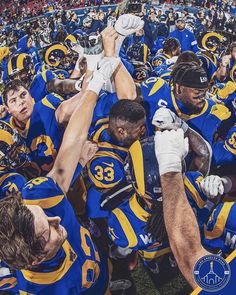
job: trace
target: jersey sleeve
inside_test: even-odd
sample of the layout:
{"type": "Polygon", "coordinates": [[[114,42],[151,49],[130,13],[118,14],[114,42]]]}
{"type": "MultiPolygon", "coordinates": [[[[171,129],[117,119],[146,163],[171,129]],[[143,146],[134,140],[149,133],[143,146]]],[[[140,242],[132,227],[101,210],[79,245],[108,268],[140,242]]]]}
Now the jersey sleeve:
{"type": "Polygon", "coordinates": [[[42,100],[42,104],[45,106],[54,110],[56,110],[59,106],[64,100],[60,95],[54,94],[49,94],[45,96],[42,100]]]}
{"type": "Polygon", "coordinates": [[[22,175],[15,173],[8,173],[10,174],[6,174],[1,177],[0,178],[0,182],[1,182],[0,186],[1,194],[1,198],[3,198],[7,196],[7,194],[17,192],[22,190],[24,186],[27,181],[22,175]]]}
{"type": "MultiPolygon", "coordinates": [[[[18,294],[18,289],[17,285],[16,272],[10,269],[7,264],[0,260],[0,291],[7,292],[11,292],[8,294],[18,294]]],[[[4,292],[3,294],[5,294],[4,292]]]]}
{"type": "Polygon", "coordinates": [[[56,78],[55,72],[54,74],[53,71],[49,70],[46,70],[42,72],[42,77],[46,83],[50,81],[55,78],[56,78]]]}
{"type": "Polygon", "coordinates": [[[103,118],[108,117],[109,114],[112,106],[117,102],[118,102],[118,98],[116,93],[110,93],[103,91],[102,91],[99,96],[99,98],[95,107],[93,115],[92,124],[95,124],[99,119],[103,118]]]}
{"type": "Polygon", "coordinates": [[[108,189],[113,187],[121,181],[125,176],[124,167],[123,162],[119,159],[115,157],[114,158],[109,156],[107,156],[101,152],[97,153],[88,166],[88,172],[89,180],[93,185],[95,187],[99,189],[108,189]]]}
{"type": "Polygon", "coordinates": [[[66,198],[64,194],[57,184],[56,184],[52,178],[48,177],[39,177],[31,180],[25,184],[22,190],[22,196],[23,200],[26,205],[36,205],[40,206],[43,210],[50,210],[53,214],[54,207],[56,211],[56,215],[62,216],[59,213],[63,213],[66,208],[65,203],[66,198]]]}
{"type": "Polygon", "coordinates": [[[197,171],[198,172],[188,172],[185,174],[184,181],[185,190],[187,191],[187,196],[192,207],[198,209],[202,209],[205,205],[207,198],[202,192],[200,188],[200,183],[203,179],[203,177],[201,173],[197,171]]]}
{"type": "Polygon", "coordinates": [[[236,156],[236,126],[233,126],[229,131],[229,132],[225,140],[224,144],[224,148],[233,155],[236,156]]]}
{"type": "Polygon", "coordinates": [[[118,246],[125,248],[128,247],[129,243],[125,233],[119,221],[119,213],[120,211],[122,215],[122,210],[121,212],[119,208],[115,211],[119,210],[119,212],[112,212],[109,217],[108,220],[108,233],[109,237],[113,242],[115,244],[118,246]]]}
{"type": "Polygon", "coordinates": [[[225,254],[229,254],[236,249],[236,224],[235,220],[236,208],[236,203],[232,202],[224,202],[226,203],[221,203],[217,205],[212,214],[206,226],[204,231],[203,246],[211,250],[221,250],[225,254]]]}
{"type": "Polygon", "coordinates": [[[207,198],[202,192],[200,188],[200,182],[202,181],[203,177],[201,173],[199,172],[187,172],[185,176],[184,181],[185,191],[189,202],[196,216],[198,223],[200,231],[202,232],[205,222],[209,219],[210,213],[208,209],[205,206],[207,199],[207,198]]]}

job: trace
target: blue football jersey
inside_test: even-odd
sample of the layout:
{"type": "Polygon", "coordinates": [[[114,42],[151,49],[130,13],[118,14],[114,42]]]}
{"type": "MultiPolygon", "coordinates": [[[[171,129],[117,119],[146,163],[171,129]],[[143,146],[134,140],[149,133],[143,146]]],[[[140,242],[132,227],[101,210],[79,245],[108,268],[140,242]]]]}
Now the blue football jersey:
{"type": "Polygon", "coordinates": [[[49,93],[46,86],[48,82],[57,77],[56,76],[51,70],[46,70],[44,71],[39,73],[35,75],[31,85],[29,91],[32,97],[34,98],[35,102],[37,102],[41,100],[47,95],[49,94],[49,93]]]}
{"type": "Polygon", "coordinates": [[[152,259],[162,255],[166,253],[170,252],[169,243],[167,242],[159,243],[152,238],[151,234],[146,231],[145,227],[150,216],[150,211],[141,207],[137,200],[137,196],[134,194],[130,199],[124,202],[111,212],[108,218],[108,232],[109,236],[114,243],[115,244],[123,248],[129,248],[133,250],[139,250],[143,257],[147,259],[152,259]]]}
{"type": "MultiPolygon", "coordinates": [[[[51,170],[53,163],[55,159],[61,143],[64,131],[63,127],[58,125],[55,115],[56,110],[63,100],[59,95],[49,94],[43,99],[35,104],[31,117],[27,122],[26,127],[24,131],[18,129],[19,133],[25,138],[27,148],[27,152],[30,160],[32,168],[37,172],[36,176],[41,176],[46,174],[51,170]]],[[[17,129],[17,126],[15,126],[13,118],[11,117],[9,122],[13,127],[17,129]]]]}
{"type": "Polygon", "coordinates": [[[17,173],[13,172],[4,172],[0,174],[0,197],[1,199],[7,196],[7,194],[16,192],[21,191],[25,183],[27,182],[25,178],[21,175],[17,173]]]}
{"type": "Polygon", "coordinates": [[[236,163],[236,125],[229,130],[229,131],[227,136],[225,140],[220,140],[215,142],[212,149],[212,165],[215,166],[232,166],[232,170],[234,168],[233,167],[236,163]]]}
{"type": "MultiPolygon", "coordinates": [[[[7,292],[6,294],[12,294],[19,295],[19,291],[17,281],[16,275],[16,271],[12,269],[10,269],[8,265],[2,261],[0,259],[0,291],[7,292]]],[[[5,294],[4,292],[3,294],[5,294]]]]}
{"type": "Polygon", "coordinates": [[[172,57],[170,56],[169,55],[162,52],[157,54],[156,54],[151,61],[151,64],[153,67],[157,67],[161,65],[165,64],[166,60],[170,59],[172,57]]]}
{"type": "Polygon", "coordinates": [[[94,218],[99,217],[103,217],[107,216],[108,212],[100,209],[101,199],[102,199],[103,191],[112,188],[125,178],[124,165],[124,161],[127,155],[128,149],[122,144],[115,139],[109,134],[108,129],[109,119],[104,118],[104,119],[99,120],[95,126],[94,131],[92,134],[92,139],[98,146],[98,150],[87,166],[88,172],[89,181],[93,187],[88,191],[87,200],[87,213],[89,216],[94,218]]]}
{"type": "Polygon", "coordinates": [[[51,260],[45,261],[33,270],[25,270],[17,271],[17,277],[19,289],[23,293],[48,295],[55,294],[69,295],[86,294],[95,294],[104,295],[107,287],[107,266],[104,259],[98,252],[96,247],[92,240],[89,232],[78,223],[72,207],[64,194],[51,177],[38,177],[26,183],[22,191],[23,200],[26,205],[38,205],[43,209],[46,215],[50,217],[57,216],[61,218],[61,225],[67,230],[67,237],[57,254],[51,260]]]}
{"type": "Polygon", "coordinates": [[[202,192],[200,188],[200,183],[203,179],[202,175],[198,172],[188,172],[184,179],[185,191],[189,202],[195,213],[198,223],[201,234],[202,245],[210,251],[215,252],[222,251],[222,253],[227,254],[231,253],[236,247],[236,224],[235,220],[236,208],[236,202],[227,202],[219,203],[211,214],[205,206],[207,198],[202,192]]]}
{"type": "Polygon", "coordinates": [[[236,209],[236,202],[225,202],[217,205],[204,229],[204,237],[202,242],[203,246],[213,251],[213,250],[217,251],[221,250],[225,254],[229,254],[236,249],[236,223],[235,219],[236,209]]]}
{"type": "Polygon", "coordinates": [[[213,144],[214,136],[216,132],[222,121],[223,121],[231,117],[231,113],[227,107],[223,105],[214,103],[213,101],[206,99],[205,105],[200,113],[196,114],[190,114],[184,105],[178,100],[175,98],[172,87],[162,79],[155,77],[151,77],[142,83],[142,92],[148,123],[147,121],[149,135],[152,135],[154,131],[154,127],[151,123],[154,115],[157,109],[161,107],[167,107],[185,121],[186,121],[189,126],[203,136],[204,139],[208,141],[211,145],[213,144]]]}
{"type": "Polygon", "coordinates": [[[214,81],[215,76],[218,66],[218,61],[215,55],[212,54],[212,58],[211,58],[206,54],[203,53],[205,52],[198,52],[197,55],[201,62],[202,66],[205,70],[207,74],[208,79],[212,84],[214,81]]]}

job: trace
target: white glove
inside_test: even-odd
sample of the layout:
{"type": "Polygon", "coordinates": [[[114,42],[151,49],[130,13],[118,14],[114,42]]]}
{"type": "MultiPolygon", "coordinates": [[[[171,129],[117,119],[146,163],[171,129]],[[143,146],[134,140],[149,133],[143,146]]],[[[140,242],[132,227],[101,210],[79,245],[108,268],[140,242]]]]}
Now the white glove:
{"type": "Polygon", "coordinates": [[[132,34],[138,31],[144,27],[144,22],[140,17],[130,14],[124,14],[120,16],[116,22],[114,27],[117,32],[118,33],[123,36],[127,36],[132,34]]]}
{"type": "Polygon", "coordinates": [[[222,178],[216,175],[210,175],[203,179],[200,184],[200,187],[203,193],[210,199],[215,199],[218,195],[222,195],[227,192],[229,192],[231,187],[232,187],[232,183],[230,179],[227,177],[222,177],[222,178]]]}
{"type": "Polygon", "coordinates": [[[99,69],[93,73],[93,77],[91,81],[90,81],[88,85],[87,90],[90,90],[94,92],[98,95],[102,88],[105,82],[109,80],[112,76],[114,72],[120,63],[121,62],[120,58],[110,57],[104,57],[102,61],[99,64],[99,69]]]}
{"type": "Polygon", "coordinates": [[[159,108],[155,113],[152,120],[152,124],[157,127],[161,129],[170,130],[174,129],[175,130],[179,128],[183,129],[184,132],[186,132],[188,128],[188,127],[187,123],[186,123],[168,108],[159,108]]]}
{"type": "Polygon", "coordinates": [[[173,56],[172,58],[168,59],[165,61],[167,65],[169,65],[173,64],[177,61],[178,57],[179,56],[173,56]]]}
{"type": "Polygon", "coordinates": [[[160,175],[170,172],[182,172],[182,161],[188,153],[188,138],[184,138],[184,133],[182,129],[176,129],[178,130],[165,131],[161,132],[157,131],[154,138],[155,144],[155,152],[156,156],[159,166],[159,171],[160,175]]]}

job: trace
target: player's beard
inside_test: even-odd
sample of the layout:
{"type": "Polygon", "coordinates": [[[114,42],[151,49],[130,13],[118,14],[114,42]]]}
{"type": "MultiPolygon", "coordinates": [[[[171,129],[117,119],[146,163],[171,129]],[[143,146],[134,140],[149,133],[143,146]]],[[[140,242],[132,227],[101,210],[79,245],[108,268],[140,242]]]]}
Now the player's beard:
{"type": "Polygon", "coordinates": [[[204,104],[203,102],[202,106],[194,105],[188,101],[186,100],[184,101],[182,101],[182,102],[187,109],[191,114],[197,114],[201,112],[204,107],[206,102],[204,100],[204,104]]]}

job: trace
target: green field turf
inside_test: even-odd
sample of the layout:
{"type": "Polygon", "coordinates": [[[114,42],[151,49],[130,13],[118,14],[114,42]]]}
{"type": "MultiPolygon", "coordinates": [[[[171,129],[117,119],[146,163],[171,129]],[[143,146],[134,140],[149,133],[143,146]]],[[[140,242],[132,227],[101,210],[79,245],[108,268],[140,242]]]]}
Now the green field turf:
{"type": "MultiPolygon", "coordinates": [[[[165,264],[161,269],[160,276],[152,278],[152,280],[149,274],[143,266],[140,260],[138,267],[132,272],[132,276],[135,282],[137,290],[137,295],[188,295],[191,293],[191,289],[183,277],[179,272],[180,271],[175,270],[175,275],[173,274],[172,278],[169,279],[168,277],[171,276],[169,268],[165,269],[165,264]],[[154,286],[153,279],[155,283],[154,286]],[[162,271],[162,276],[161,274],[162,271]]],[[[167,261],[164,261],[164,265],[165,263],[167,261]]]]}

